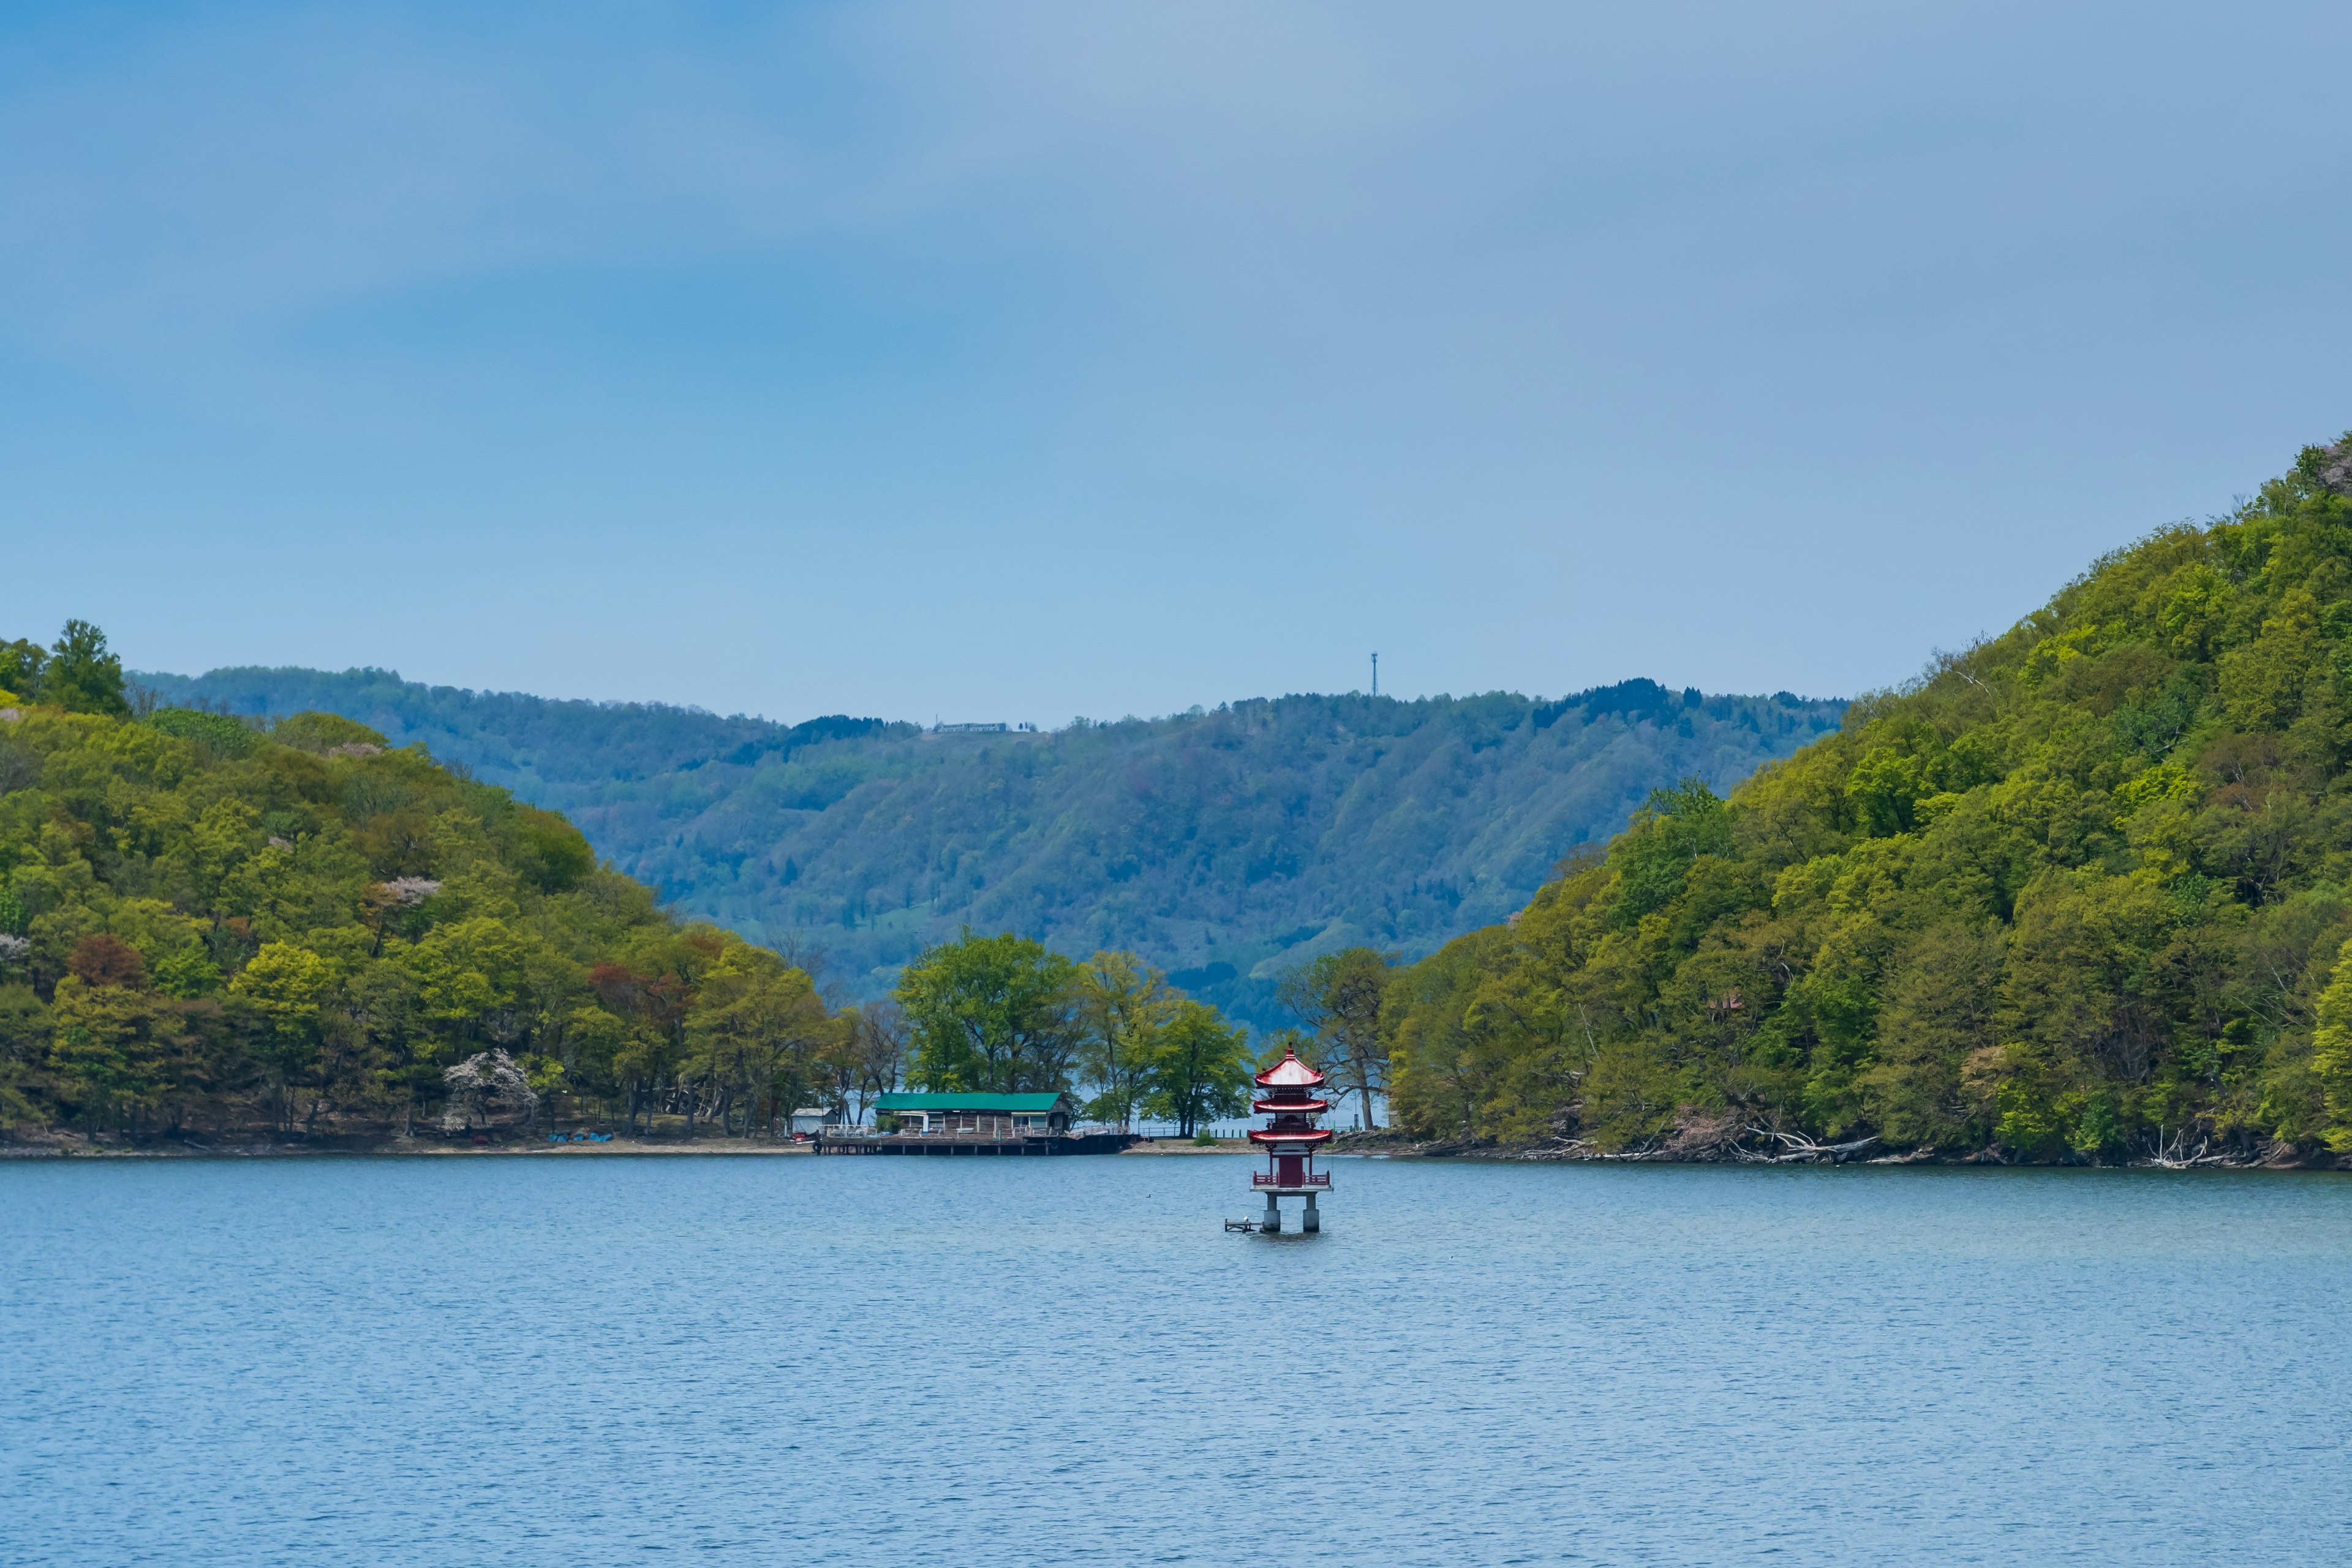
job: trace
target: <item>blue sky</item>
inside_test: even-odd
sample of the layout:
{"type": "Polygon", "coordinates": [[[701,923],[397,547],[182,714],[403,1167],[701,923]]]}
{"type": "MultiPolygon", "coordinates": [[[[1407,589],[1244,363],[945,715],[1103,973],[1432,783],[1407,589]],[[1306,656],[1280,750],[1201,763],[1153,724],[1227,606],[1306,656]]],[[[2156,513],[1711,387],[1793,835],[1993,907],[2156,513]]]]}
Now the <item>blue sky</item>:
{"type": "Polygon", "coordinates": [[[2340,5],[1886,5],[893,4],[848,5],[11,5],[0,13],[0,635],[48,635],[68,615],[99,620],[134,666],[194,672],[223,663],[375,664],[453,685],[688,702],[791,720],[827,711],[1046,722],[1363,683],[1375,647],[1388,691],[1561,691],[1639,674],[1718,689],[1853,693],[2025,613],[2098,553],[2170,520],[2215,514],[2352,420],[2352,119],[2341,111],[2352,12],[2340,5]]]}

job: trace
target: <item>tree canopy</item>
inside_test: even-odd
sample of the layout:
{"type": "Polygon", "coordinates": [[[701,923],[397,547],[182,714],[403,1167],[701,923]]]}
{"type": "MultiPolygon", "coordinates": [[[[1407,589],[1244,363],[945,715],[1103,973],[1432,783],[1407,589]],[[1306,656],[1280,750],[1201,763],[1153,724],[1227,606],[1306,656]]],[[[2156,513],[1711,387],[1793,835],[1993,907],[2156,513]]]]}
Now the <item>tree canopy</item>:
{"type": "Polygon", "coordinates": [[[2018,1159],[2196,1158],[2199,1148],[2281,1158],[2352,1144],[2352,512],[2340,447],[2313,451],[2226,520],[2168,528],[2105,558],[2008,633],[1937,659],[1911,685],[1856,701],[1839,732],[1762,769],[1723,799],[1699,781],[1658,790],[1603,855],[1570,864],[1510,921],[1474,932],[1393,975],[1382,1008],[1398,1117],[1423,1136],[1691,1152],[1843,1140],[2018,1159]]]}
{"type": "Polygon", "coordinates": [[[123,715],[129,711],[121,659],[109,650],[104,634],[90,623],[69,619],[54,645],[47,649],[27,638],[0,642],[0,707],[17,702],[37,702],[72,712],[123,715]]]}
{"type": "Polygon", "coordinates": [[[1383,1028],[1383,1012],[1397,955],[1359,946],[1318,956],[1285,974],[1279,993],[1285,1005],[1311,1032],[1311,1057],[1318,1068],[1333,1076],[1339,1094],[1354,1091],[1362,1127],[1377,1127],[1375,1096],[1388,1090],[1391,1064],[1391,1032],[1383,1028]]]}
{"type": "Polygon", "coordinates": [[[169,700],[249,714],[331,710],[433,752],[576,821],[604,855],[695,914],[802,952],[826,949],[829,972],[866,998],[887,993],[901,966],[964,929],[1017,931],[1074,959],[1099,950],[1135,952],[1189,994],[1265,1029],[1286,1022],[1279,975],[1300,962],[1358,944],[1418,956],[1525,903],[1562,853],[1615,832],[1657,781],[1695,775],[1720,790],[1835,726],[1843,703],[1776,696],[1717,696],[1636,679],[1548,700],[1506,692],[1403,701],[1353,694],[1286,696],[1150,720],[1075,723],[1053,733],[927,734],[915,726],[835,715],[792,726],[660,705],[574,702],[419,685],[382,670],[220,669],[204,677],[139,676],[169,700]]]}
{"type": "Polygon", "coordinates": [[[1080,1082],[1094,1090],[1088,1114],[1125,1128],[1139,1110],[1177,1122],[1185,1136],[1206,1121],[1246,1110],[1251,1066],[1246,1028],[1229,1024],[1215,1008],[1171,989],[1164,975],[1126,952],[1102,952],[1077,964],[1034,942],[1008,933],[987,937],[966,930],[957,941],[930,949],[906,968],[894,993],[914,1042],[913,1081],[923,1089],[946,1091],[1029,1091],[1063,1089],[1080,1082]]]}
{"type": "Polygon", "coordinates": [[[742,1135],[810,1102],[853,1116],[906,1078],[933,1089],[1092,1090],[1097,1113],[1122,1121],[1149,1105],[1189,1125],[1232,1109],[1239,1032],[1128,952],[1102,952],[1083,965],[1009,932],[937,944],[904,971],[896,996],[835,1012],[803,967],[729,931],[665,912],[648,888],[603,865],[570,822],[340,715],[305,710],[268,723],[190,708],[151,709],[139,716],[97,628],[74,622],[55,645],[0,643],[14,681],[0,723],[0,1130],[61,1125],[90,1133],[274,1130],[284,1136],[440,1124],[456,1131],[503,1117],[601,1116],[635,1130],[660,1116],[742,1135]]]}
{"type": "Polygon", "coordinates": [[[942,1091],[1036,1091],[1065,1088],[1077,1037],[1074,1021],[1076,965],[1035,942],[1013,935],[978,936],[967,931],[961,940],[933,949],[906,969],[895,992],[916,1043],[912,1079],[921,1089],[942,1091]]]}
{"type": "Polygon", "coordinates": [[[378,1129],[432,1114],[456,1082],[495,1086],[527,1074],[529,1094],[637,1119],[661,1110],[743,1131],[822,1085],[853,1033],[821,1003],[807,974],[729,931],[667,915],[645,886],[603,867],[571,824],[331,713],[296,713],[271,727],[182,708],[131,718],[120,668],[97,628],[75,621],[49,649],[22,639],[0,645],[11,700],[0,718],[0,1124],[105,1130],[378,1129]]]}

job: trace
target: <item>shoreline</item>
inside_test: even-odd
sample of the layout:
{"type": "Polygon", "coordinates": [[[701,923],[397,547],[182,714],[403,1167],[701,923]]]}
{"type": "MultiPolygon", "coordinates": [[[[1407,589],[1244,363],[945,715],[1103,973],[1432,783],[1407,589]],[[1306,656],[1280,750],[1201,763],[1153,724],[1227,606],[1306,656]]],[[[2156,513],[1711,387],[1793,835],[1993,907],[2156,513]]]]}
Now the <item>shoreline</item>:
{"type": "MultiPolygon", "coordinates": [[[[675,1140],[614,1138],[600,1143],[505,1142],[481,1146],[423,1138],[339,1136],[302,1140],[203,1143],[165,1138],[131,1145],[117,1142],[89,1142],[74,1136],[54,1134],[35,1141],[0,1141],[0,1162],[65,1159],[171,1160],[373,1157],[658,1157],[663,1156],[795,1157],[814,1155],[814,1146],[805,1142],[729,1138],[675,1140]]],[[[1172,1139],[1148,1141],[1118,1152],[1122,1155],[1246,1155],[1252,1151],[1243,1140],[1226,1140],[1211,1148],[1172,1139]]]]}
{"type": "Polygon", "coordinates": [[[1559,1141],[1529,1145],[1439,1141],[1422,1142],[1385,1132],[1371,1134],[1343,1134],[1326,1151],[1328,1156],[1490,1163],[1805,1166],[2043,1169],[2344,1173],[2352,1170],[2352,1157],[2322,1151],[2306,1153],[2282,1146],[2254,1155],[2226,1152],[2179,1159],[2140,1157],[2109,1161],[2084,1159],[2031,1160],[2005,1158],[1990,1148],[1951,1152],[1932,1148],[1870,1152],[1857,1146],[1806,1147],[1790,1152],[1761,1153],[1725,1142],[1705,1146],[1602,1152],[1580,1142],[1559,1141]]]}
{"type": "MultiPolygon", "coordinates": [[[[2336,1173],[2352,1172],[2352,1157],[2331,1154],[2207,1155],[2189,1162],[2142,1158],[2112,1162],[2005,1160],[1990,1150],[1951,1153],[1928,1149],[1869,1154],[1859,1151],[1816,1151],[1767,1157],[1743,1152],[1634,1151],[1610,1153],[1578,1145],[1471,1144],[1456,1142],[1417,1142],[1401,1136],[1357,1134],[1328,1146],[1322,1157],[1486,1163],[1900,1167],[2336,1173]]],[[[0,1163],[56,1160],[212,1160],[360,1158],[804,1157],[816,1152],[808,1142],[725,1138],[679,1140],[616,1137],[604,1143],[507,1142],[478,1146],[434,1139],[346,1135],[298,1140],[204,1143],[161,1138],[144,1143],[89,1142],[70,1135],[52,1133],[34,1140],[0,1142],[0,1163]]],[[[1139,1142],[1112,1156],[1252,1156],[1255,1151],[1244,1140],[1223,1140],[1212,1147],[1171,1138],[1139,1142]]]]}
{"type": "Polygon", "coordinates": [[[59,1159],[226,1159],[373,1157],[527,1157],[702,1155],[717,1156],[807,1155],[814,1152],[805,1144],[730,1140],[666,1142],[616,1139],[603,1144],[505,1143],[480,1147],[394,1138],[384,1140],[341,1139],[281,1142],[269,1142],[194,1144],[165,1140],[148,1145],[91,1144],[71,1140],[0,1143],[0,1161],[59,1159]]]}

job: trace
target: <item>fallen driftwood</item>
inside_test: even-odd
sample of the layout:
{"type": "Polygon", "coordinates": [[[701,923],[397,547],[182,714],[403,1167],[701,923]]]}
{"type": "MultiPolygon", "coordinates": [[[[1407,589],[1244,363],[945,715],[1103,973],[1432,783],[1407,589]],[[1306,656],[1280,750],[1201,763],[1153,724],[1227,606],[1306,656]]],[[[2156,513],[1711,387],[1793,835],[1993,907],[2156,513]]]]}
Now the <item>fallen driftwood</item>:
{"type": "MultiPolygon", "coordinates": [[[[1685,1107],[1675,1126],[1624,1147],[1608,1148],[1563,1128],[1536,1143],[1517,1145],[1474,1139],[1448,1139],[1395,1146],[1395,1152],[1411,1156],[1533,1162],[1792,1164],[2083,1164],[2095,1163],[2075,1154],[2057,1161],[2025,1160],[1995,1145],[1972,1149],[1889,1148],[1876,1133],[1829,1142],[1738,1113],[1685,1107]]],[[[2309,1152],[2277,1139],[2262,1147],[2217,1141],[2210,1128],[2162,1129],[2152,1151],[2126,1163],[2136,1167],[2159,1169],[2352,1169],[2352,1157],[2309,1152]]]]}
{"type": "Polygon", "coordinates": [[[1745,1131],[1748,1136],[1772,1141],[1780,1146],[1777,1151],[1758,1152],[1736,1143],[1730,1146],[1734,1158],[1743,1163],[1843,1163],[1845,1158],[1881,1142],[1876,1134],[1834,1144],[1823,1144],[1806,1135],[1751,1123],[1745,1131]]]}
{"type": "MultiPolygon", "coordinates": [[[[1672,1159],[1659,1140],[1652,1140],[1637,1147],[1613,1151],[1603,1151],[1586,1139],[1555,1135],[1537,1144],[1518,1148],[1496,1147],[1476,1151],[1488,1157],[1535,1162],[1613,1162],[1665,1161],[1672,1159]]],[[[1470,1152],[1466,1148],[1446,1147],[1435,1150],[1419,1149],[1416,1152],[1430,1153],[1470,1152]]]]}
{"type": "Polygon", "coordinates": [[[2203,1167],[2242,1169],[2291,1166],[2303,1163],[2294,1146],[2275,1139],[2259,1153],[2242,1147],[2211,1150],[2210,1136],[2200,1132],[2199,1142],[2192,1151],[2186,1143],[2190,1130],[2185,1128],[2169,1133],[2159,1125],[2152,1152],[2132,1164],[2145,1168],[2181,1170],[2203,1167]]]}
{"type": "MultiPolygon", "coordinates": [[[[1822,1143],[1807,1136],[1753,1123],[1711,1120],[1677,1128],[1671,1135],[1655,1137],[1622,1149],[1606,1150],[1585,1139],[1562,1135],[1518,1151],[1493,1150],[1495,1157],[1538,1161],[1703,1163],[1839,1163],[1881,1142],[1875,1134],[1837,1143],[1822,1143]],[[1749,1140],[1763,1140],[1769,1146],[1760,1150],[1747,1146],[1749,1140]]],[[[1469,1145],[1425,1145],[1418,1152],[1428,1154],[1472,1153],[1469,1145]]]]}
{"type": "Polygon", "coordinates": [[[1611,1162],[1658,1161],[1669,1158],[1662,1143],[1654,1140],[1636,1147],[1615,1151],[1602,1151],[1588,1141],[1580,1139],[1559,1140],[1560,1157],[1580,1160],[1611,1162]]]}
{"type": "Polygon", "coordinates": [[[2146,1167],[2163,1169],[2188,1169],[2201,1166],[2216,1166],[2234,1164],[2242,1163],[2223,1152],[2207,1153],[2207,1145],[2201,1142],[2193,1153],[2158,1152],[2134,1163],[2146,1167]]]}

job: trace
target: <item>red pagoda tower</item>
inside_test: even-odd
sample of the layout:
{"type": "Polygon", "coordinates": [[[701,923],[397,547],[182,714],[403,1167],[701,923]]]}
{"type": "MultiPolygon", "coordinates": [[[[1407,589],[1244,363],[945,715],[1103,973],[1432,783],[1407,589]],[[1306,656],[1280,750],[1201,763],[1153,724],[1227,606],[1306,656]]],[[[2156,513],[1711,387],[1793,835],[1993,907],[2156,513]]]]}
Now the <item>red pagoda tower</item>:
{"type": "Polygon", "coordinates": [[[1330,1175],[1312,1171],[1314,1150],[1332,1137],[1330,1131],[1316,1124],[1329,1106],[1318,1093],[1327,1078],[1297,1058],[1294,1047],[1277,1064],[1254,1077],[1261,1096],[1253,1101],[1252,1111],[1271,1117],[1270,1125],[1249,1131],[1250,1142],[1268,1152],[1269,1170],[1252,1175],[1253,1188],[1266,1195],[1262,1232],[1277,1234],[1283,1229],[1278,1197],[1301,1194],[1306,1202],[1300,1229],[1307,1234],[1320,1231],[1317,1195],[1330,1191],[1330,1175]]]}

